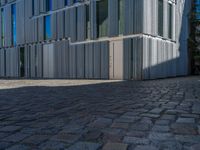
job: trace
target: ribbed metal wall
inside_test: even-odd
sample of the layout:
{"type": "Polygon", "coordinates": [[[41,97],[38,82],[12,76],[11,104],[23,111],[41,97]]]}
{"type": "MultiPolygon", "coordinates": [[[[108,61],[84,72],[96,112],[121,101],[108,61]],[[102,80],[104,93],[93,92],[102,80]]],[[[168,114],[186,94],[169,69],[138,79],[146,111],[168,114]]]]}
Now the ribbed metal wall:
{"type": "MultiPolygon", "coordinates": [[[[124,63],[124,79],[133,79],[137,80],[144,79],[151,79],[169,77],[179,75],[186,75],[188,72],[188,55],[187,50],[188,24],[187,20],[190,7],[190,1],[184,0],[178,0],[177,3],[172,3],[172,38],[169,37],[169,15],[168,0],[164,0],[163,15],[163,37],[158,36],[158,0],[124,0],[123,15],[124,27],[122,33],[119,33],[119,0],[108,0],[108,31],[107,36],[99,40],[97,36],[97,15],[96,0],[83,0],[73,6],[73,0],[69,1],[70,6],[65,6],[64,0],[53,0],[52,11],[46,12],[46,0],[34,0],[34,8],[32,5],[32,0],[6,0],[1,0],[1,6],[6,14],[5,27],[5,43],[4,48],[1,38],[0,39],[0,76],[19,77],[19,47],[25,47],[25,76],[28,78],[40,78],[44,77],[51,78],[75,78],[98,79],[109,79],[109,44],[116,37],[123,39],[124,63]],[[16,9],[17,45],[13,46],[11,41],[12,37],[11,22],[11,4],[16,1],[16,9]],[[46,15],[50,15],[51,19],[51,29],[52,35],[51,39],[45,40],[44,33],[44,20],[46,15]],[[89,6],[89,15],[90,23],[88,28],[86,21],[86,7],[89,6]],[[53,44],[53,49],[48,51],[43,49],[49,44],[53,44]],[[53,72],[48,77],[48,71],[53,72]],[[51,61],[52,65],[48,65],[48,61],[51,61]],[[86,34],[89,29],[89,35],[86,34]]],[[[0,29],[0,37],[2,37],[2,32],[0,29]]],[[[2,21],[0,16],[0,22],[2,21]]]]}

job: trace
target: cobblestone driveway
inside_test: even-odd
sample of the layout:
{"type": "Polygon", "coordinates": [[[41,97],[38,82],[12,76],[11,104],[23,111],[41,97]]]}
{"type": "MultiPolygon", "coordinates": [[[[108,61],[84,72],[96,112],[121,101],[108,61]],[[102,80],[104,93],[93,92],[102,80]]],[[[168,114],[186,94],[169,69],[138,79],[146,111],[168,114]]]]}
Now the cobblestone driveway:
{"type": "Polygon", "coordinates": [[[64,149],[69,150],[137,150],[200,150],[200,77],[189,77],[187,78],[181,78],[161,80],[145,81],[123,81],[91,81],[45,80],[41,81],[25,80],[20,81],[12,80],[0,80],[0,149],[17,150],[41,149],[48,150],[60,150],[64,149]]]}

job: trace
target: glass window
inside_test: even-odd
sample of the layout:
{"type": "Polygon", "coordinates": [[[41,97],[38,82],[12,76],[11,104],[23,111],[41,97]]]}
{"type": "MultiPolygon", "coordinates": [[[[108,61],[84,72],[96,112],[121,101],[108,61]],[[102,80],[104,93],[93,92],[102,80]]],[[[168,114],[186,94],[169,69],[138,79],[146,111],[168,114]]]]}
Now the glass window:
{"type": "Polygon", "coordinates": [[[124,0],[118,0],[118,14],[119,28],[119,34],[123,34],[124,28],[124,0]]]}
{"type": "Polygon", "coordinates": [[[163,36],[163,0],[159,0],[158,3],[158,34],[159,36],[163,36]]]}
{"type": "Polygon", "coordinates": [[[169,19],[167,20],[169,20],[168,24],[169,22],[168,29],[168,35],[171,40],[172,38],[172,29],[173,23],[172,25],[173,21],[173,9],[171,8],[173,8],[172,4],[168,3],[169,12],[168,10],[169,14],[168,15],[169,19]]]}
{"type": "Polygon", "coordinates": [[[69,4],[69,0],[65,0],[65,6],[68,6],[69,4]]]}
{"type": "Polygon", "coordinates": [[[86,5],[86,38],[89,39],[90,37],[90,10],[89,5],[86,5]]]}
{"type": "Polygon", "coordinates": [[[51,16],[49,15],[47,16],[45,16],[44,22],[44,26],[45,36],[44,34],[45,40],[52,38],[50,37],[52,37],[51,26],[51,16]]]}
{"type": "Polygon", "coordinates": [[[34,11],[35,7],[34,4],[34,0],[32,0],[32,14],[34,17],[34,11]]]}
{"type": "Polygon", "coordinates": [[[16,45],[16,4],[12,4],[11,7],[11,13],[12,27],[12,44],[15,45],[16,45]]]}
{"type": "Polygon", "coordinates": [[[4,10],[2,7],[1,12],[1,35],[2,33],[1,38],[2,42],[2,46],[5,46],[5,17],[4,10]]]}
{"type": "Polygon", "coordinates": [[[46,11],[51,11],[52,9],[52,0],[46,0],[46,11]]]}
{"type": "Polygon", "coordinates": [[[108,20],[108,0],[100,0],[102,1],[97,1],[97,8],[96,6],[97,10],[97,37],[102,37],[107,36],[107,32],[108,20]]]}

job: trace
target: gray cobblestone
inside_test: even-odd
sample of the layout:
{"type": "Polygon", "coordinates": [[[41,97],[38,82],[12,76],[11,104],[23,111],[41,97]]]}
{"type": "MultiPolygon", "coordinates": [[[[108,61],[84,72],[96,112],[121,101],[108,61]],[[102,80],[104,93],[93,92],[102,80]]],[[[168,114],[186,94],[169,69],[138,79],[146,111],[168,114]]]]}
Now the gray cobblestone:
{"type": "Polygon", "coordinates": [[[119,81],[65,80],[0,80],[0,138],[0,149],[4,149],[8,148],[13,149],[49,149],[88,150],[98,150],[107,148],[119,148],[122,143],[126,144],[125,149],[131,150],[137,148],[150,150],[153,145],[154,149],[173,150],[189,150],[198,146],[200,139],[200,89],[199,85],[200,77],[188,77],[186,78],[180,78],[146,81],[119,81]],[[110,145],[105,143],[115,143],[110,145]]]}

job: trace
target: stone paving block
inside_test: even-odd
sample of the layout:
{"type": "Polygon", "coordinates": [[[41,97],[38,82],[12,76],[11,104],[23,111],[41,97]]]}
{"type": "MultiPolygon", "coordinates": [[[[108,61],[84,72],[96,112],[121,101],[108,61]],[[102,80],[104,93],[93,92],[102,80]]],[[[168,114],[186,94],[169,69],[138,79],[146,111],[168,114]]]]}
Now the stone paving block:
{"type": "Polygon", "coordinates": [[[153,126],[152,131],[163,132],[169,132],[170,130],[169,126],[158,125],[154,125],[156,126],[153,126]]]}
{"type": "Polygon", "coordinates": [[[0,141],[0,150],[3,150],[13,145],[13,143],[6,142],[0,141]]]}
{"type": "Polygon", "coordinates": [[[197,125],[193,124],[185,124],[175,123],[171,125],[172,132],[176,134],[189,135],[197,135],[198,133],[198,129],[197,125]]]}
{"type": "Polygon", "coordinates": [[[19,126],[6,126],[1,128],[0,127],[0,132],[14,132],[19,130],[23,127],[19,126]]]}
{"type": "Polygon", "coordinates": [[[86,140],[87,141],[93,141],[98,139],[102,134],[102,132],[97,130],[92,130],[88,131],[88,132],[84,134],[82,139],[86,140]]]}
{"type": "Polygon", "coordinates": [[[190,150],[199,150],[200,148],[200,143],[198,144],[192,145],[190,148],[190,150]]]}
{"type": "Polygon", "coordinates": [[[68,148],[67,150],[98,150],[101,146],[102,145],[98,143],[84,142],[78,142],[68,148]]]}
{"type": "Polygon", "coordinates": [[[102,150],[127,150],[128,146],[128,144],[118,143],[106,143],[108,144],[104,145],[102,150]]]}
{"type": "Polygon", "coordinates": [[[195,123],[195,119],[193,118],[178,118],[176,122],[179,123],[190,123],[194,124],[195,123]]]}
{"type": "Polygon", "coordinates": [[[171,120],[164,120],[160,119],[162,120],[158,120],[154,123],[157,125],[167,125],[165,126],[169,125],[170,121],[171,120]]]}
{"type": "Polygon", "coordinates": [[[106,118],[99,118],[95,120],[91,125],[91,126],[96,127],[103,128],[107,127],[112,124],[112,119],[106,118]]]}
{"type": "Polygon", "coordinates": [[[154,118],[155,119],[160,117],[161,116],[157,114],[145,113],[140,116],[145,117],[154,118]]]}
{"type": "Polygon", "coordinates": [[[147,138],[143,138],[133,137],[125,136],[123,140],[124,143],[133,144],[140,144],[145,145],[150,143],[150,142],[147,138]]]}
{"type": "Polygon", "coordinates": [[[175,135],[175,139],[180,142],[184,143],[195,144],[199,144],[200,139],[200,135],[175,135]]]}
{"type": "Polygon", "coordinates": [[[162,108],[156,108],[152,109],[149,113],[155,114],[159,114],[163,112],[165,110],[162,108]]]}
{"type": "Polygon", "coordinates": [[[33,149],[33,147],[31,148],[30,146],[19,144],[12,146],[6,149],[7,150],[29,150],[33,149]]]}
{"type": "Polygon", "coordinates": [[[149,139],[152,141],[156,140],[161,141],[163,141],[168,140],[173,138],[173,135],[170,133],[165,133],[155,132],[151,132],[149,135],[149,139]]]}
{"type": "Polygon", "coordinates": [[[136,147],[135,150],[159,150],[159,149],[155,147],[150,145],[144,146],[142,146],[140,145],[136,147]]]}
{"type": "Polygon", "coordinates": [[[151,125],[144,123],[135,123],[137,124],[133,124],[130,129],[138,131],[149,131],[151,129],[151,125]]]}
{"type": "Polygon", "coordinates": [[[39,147],[39,149],[44,150],[63,150],[69,147],[69,144],[63,142],[55,141],[50,141],[52,140],[48,141],[44,143],[42,143],[39,147]]]}
{"type": "Polygon", "coordinates": [[[22,143],[27,144],[32,146],[36,146],[48,140],[49,139],[49,135],[33,135],[23,140],[22,143]]]}
{"type": "Polygon", "coordinates": [[[141,137],[141,138],[146,136],[147,134],[147,132],[143,131],[137,131],[131,130],[127,132],[126,135],[129,136],[137,137],[141,137]]]}
{"type": "Polygon", "coordinates": [[[3,139],[3,141],[10,142],[15,142],[13,143],[19,142],[26,138],[27,137],[31,135],[27,134],[24,134],[19,132],[14,134],[13,134],[3,139]]]}
{"type": "Polygon", "coordinates": [[[176,119],[176,115],[168,115],[164,114],[161,118],[161,119],[166,120],[174,121],[176,119]]]}
{"type": "Polygon", "coordinates": [[[77,134],[71,134],[67,133],[60,131],[62,132],[60,132],[56,135],[51,138],[52,140],[64,142],[71,143],[76,142],[79,138],[80,140],[81,135],[77,134]]]}
{"type": "Polygon", "coordinates": [[[129,127],[129,123],[115,122],[110,126],[113,128],[126,129],[130,128],[129,127]]]}

